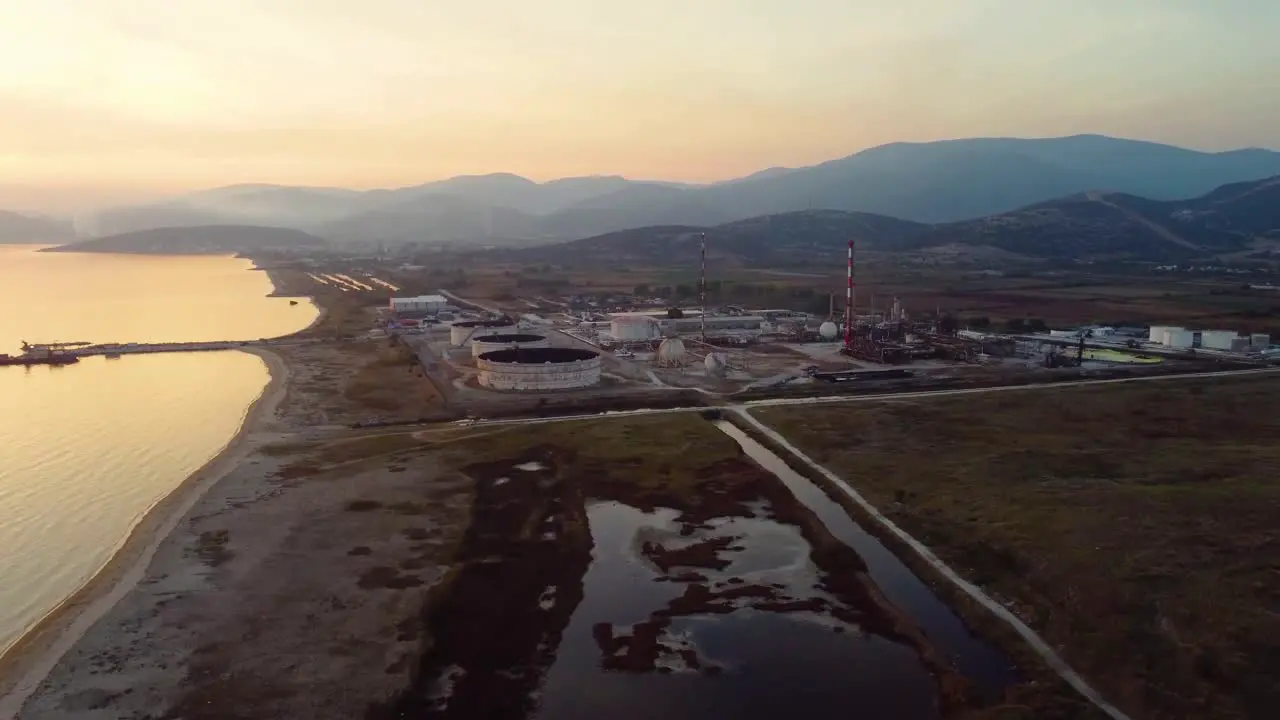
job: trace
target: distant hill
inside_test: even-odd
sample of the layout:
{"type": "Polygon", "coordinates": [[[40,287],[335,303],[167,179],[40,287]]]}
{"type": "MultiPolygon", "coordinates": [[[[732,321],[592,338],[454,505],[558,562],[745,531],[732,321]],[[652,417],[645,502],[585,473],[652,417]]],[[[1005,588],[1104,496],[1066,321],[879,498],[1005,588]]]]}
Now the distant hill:
{"type": "Polygon", "coordinates": [[[0,210],[0,244],[54,244],[73,240],[75,235],[70,223],[43,217],[31,216],[0,210]]]}
{"type": "Polygon", "coordinates": [[[78,252],[156,254],[218,254],[248,252],[270,249],[295,249],[324,246],[324,239],[297,230],[256,226],[234,225],[162,228],[109,236],[48,249],[52,252],[78,252]]]}
{"type": "Polygon", "coordinates": [[[941,225],[917,241],[928,244],[954,243],[990,246],[1017,253],[1042,257],[1119,258],[1161,260],[1207,257],[1245,250],[1261,242],[1280,239],[1280,176],[1258,181],[1225,185],[1195,199],[1166,202],[1122,193],[1087,192],[972,221],[941,225]]]}
{"type": "Polygon", "coordinates": [[[892,250],[916,246],[915,239],[930,232],[930,226],[894,218],[863,213],[821,210],[769,215],[707,227],[685,225],[646,227],[605,234],[577,241],[508,252],[503,256],[515,261],[544,262],[571,265],[611,264],[640,266],[695,265],[700,253],[700,234],[706,233],[709,254],[717,263],[741,266],[780,267],[829,261],[845,253],[847,240],[853,236],[863,249],[892,250]]]}
{"type": "Polygon", "coordinates": [[[778,267],[837,261],[845,254],[847,239],[854,238],[860,249],[879,251],[925,251],[937,248],[965,248],[988,255],[994,250],[1027,258],[1116,259],[1162,261],[1212,257],[1280,241],[1280,177],[1227,185],[1192,200],[1160,201],[1126,194],[1095,191],[1079,193],[978,219],[929,225],[876,214],[826,210],[773,214],[713,226],[669,225],[634,228],[575,241],[508,252],[503,256],[517,261],[583,265],[617,264],[659,266],[696,263],[699,250],[698,234],[706,232],[710,253],[720,262],[746,266],[778,267]]]}
{"type": "Polygon", "coordinates": [[[510,173],[461,176],[404,188],[359,191],[346,189],[252,184],[217,188],[145,205],[109,209],[82,219],[84,229],[102,235],[162,227],[246,224],[301,229],[337,242],[362,241],[524,245],[560,241],[641,226],[714,225],[765,215],[821,209],[868,213],[928,223],[946,223],[985,217],[1092,190],[1126,194],[1163,202],[1199,196],[1225,184],[1252,181],[1280,174],[1280,153],[1255,148],[1211,154],[1156,143],[1091,135],[1039,139],[983,138],[885,145],[809,167],[765,169],[742,178],[705,185],[630,180],[619,176],[575,177],[539,183],[510,173]]]}

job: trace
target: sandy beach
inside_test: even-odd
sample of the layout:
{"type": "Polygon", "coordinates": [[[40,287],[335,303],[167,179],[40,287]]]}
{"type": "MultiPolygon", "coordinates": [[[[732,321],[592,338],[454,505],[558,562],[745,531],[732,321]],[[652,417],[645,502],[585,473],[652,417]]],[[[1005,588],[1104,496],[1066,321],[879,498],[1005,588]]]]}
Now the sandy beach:
{"type": "MultiPolygon", "coordinates": [[[[145,578],[159,548],[210,489],[238,468],[265,443],[279,440],[281,427],[278,416],[288,391],[292,374],[289,362],[279,353],[258,347],[239,350],[262,358],[270,377],[261,394],[248,406],[238,431],[217,454],[146,511],[108,561],[81,587],[59,604],[0,656],[0,720],[17,717],[25,703],[75,644],[145,578]]],[[[319,326],[326,317],[326,308],[308,297],[318,311],[312,322],[292,335],[300,335],[319,326]]],[[[280,295],[280,280],[268,270],[276,289],[271,295],[280,295]]]]}
{"type": "Polygon", "coordinates": [[[369,704],[404,691],[422,648],[421,616],[431,591],[447,574],[467,523],[473,485],[466,478],[441,470],[429,455],[393,452],[406,438],[363,437],[348,426],[368,412],[347,397],[346,384],[371,356],[365,345],[313,342],[253,351],[267,362],[272,378],[225,449],[146,514],[115,557],[84,587],[30,632],[0,665],[0,718],[101,718],[181,716],[185,718],[276,717],[343,718],[361,715],[369,704]]]}
{"type": "Polygon", "coordinates": [[[47,615],[0,659],[0,718],[15,717],[22,704],[73,644],[140,581],[160,544],[207,491],[241,462],[260,441],[253,438],[270,423],[286,392],[289,375],[288,365],[278,354],[260,349],[245,349],[265,360],[271,378],[259,397],[248,408],[240,429],[222,450],[147,512],[114,555],[87,583],[47,615]]]}

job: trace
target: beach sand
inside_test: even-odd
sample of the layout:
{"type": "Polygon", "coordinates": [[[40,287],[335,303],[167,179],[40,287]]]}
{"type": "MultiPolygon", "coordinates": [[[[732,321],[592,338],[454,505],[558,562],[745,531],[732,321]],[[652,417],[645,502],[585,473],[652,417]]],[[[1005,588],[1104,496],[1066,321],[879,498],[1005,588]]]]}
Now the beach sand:
{"type": "MultiPolygon", "coordinates": [[[[245,348],[265,361],[272,377],[226,448],[149,510],[111,560],[82,588],[53,611],[0,659],[0,720],[12,718],[253,717],[347,718],[362,715],[370,702],[392,697],[406,687],[422,648],[421,616],[432,588],[445,578],[469,518],[471,481],[441,469],[424,453],[345,458],[343,462],[313,462],[355,435],[347,426],[369,411],[347,400],[343,389],[373,352],[348,343],[304,342],[265,349],[245,348]]],[[[324,303],[318,317],[300,336],[316,329],[327,316],[324,303]]]]}
{"type": "Polygon", "coordinates": [[[382,452],[344,456],[353,432],[338,424],[315,424],[317,408],[332,401],[333,391],[312,381],[315,366],[332,356],[321,343],[258,351],[271,367],[272,380],[225,451],[185,482],[146,516],[114,559],[93,581],[41,624],[5,662],[4,676],[13,679],[0,700],[0,718],[259,717],[349,718],[362,715],[371,702],[390,698],[407,686],[421,647],[421,615],[431,589],[446,576],[468,520],[471,481],[439,468],[429,454],[382,452]],[[341,460],[313,466],[313,457],[341,460]]]}
{"type": "Polygon", "coordinates": [[[245,349],[265,360],[271,378],[260,395],[250,406],[239,431],[219,453],[150,509],[133,529],[122,546],[91,580],[49,613],[0,659],[0,718],[15,717],[20,706],[73,644],[141,580],[158,547],[209,488],[236,467],[262,441],[254,436],[275,413],[285,395],[289,374],[288,366],[281,357],[268,351],[245,349]]]}

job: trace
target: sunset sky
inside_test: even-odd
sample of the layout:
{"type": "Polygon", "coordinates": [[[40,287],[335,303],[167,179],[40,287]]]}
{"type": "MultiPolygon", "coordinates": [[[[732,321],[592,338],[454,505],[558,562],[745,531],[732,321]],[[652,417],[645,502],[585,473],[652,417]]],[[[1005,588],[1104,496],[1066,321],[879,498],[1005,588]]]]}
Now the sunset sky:
{"type": "Polygon", "coordinates": [[[887,142],[995,135],[1044,136],[1091,132],[1150,139],[1202,149],[1280,145],[1280,2],[1269,0],[766,0],[0,0],[0,208],[70,208],[242,181],[362,187],[405,185],[460,174],[508,171],[539,179],[588,174],[703,181],[742,175],[767,166],[812,164],[887,142]]]}

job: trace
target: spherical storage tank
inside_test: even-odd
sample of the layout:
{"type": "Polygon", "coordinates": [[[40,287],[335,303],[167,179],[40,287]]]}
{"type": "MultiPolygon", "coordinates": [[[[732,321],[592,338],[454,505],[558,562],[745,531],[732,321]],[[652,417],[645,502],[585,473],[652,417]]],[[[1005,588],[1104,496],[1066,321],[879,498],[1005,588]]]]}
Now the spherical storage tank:
{"type": "Polygon", "coordinates": [[[600,355],[594,351],[572,348],[543,347],[494,350],[481,354],[476,360],[480,385],[497,390],[536,391],[566,390],[594,386],[600,382],[600,355]]]}
{"type": "Polygon", "coordinates": [[[610,321],[610,335],[617,340],[625,342],[634,341],[644,341],[653,339],[658,336],[657,323],[654,318],[642,315],[617,315],[610,321]]]}
{"type": "Polygon", "coordinates": [[[722,375],[725,371],[727,367],[727,358],[722,354],[713,352],[706,355],[704,361],[704,366],[708,374],[715,375],[722,375]]]}
{"type": "Polygon", "coordinates": [[[450,343],[456,347],[468,346],[474,336],[489,334],[499,331],[514,331],[516,327],[515,322],[508,318],[487,320],[470,320],[455,322],[450,327],[450,343]]]}
{"type": "Polygon", "coordinates": [[[487,333],[482,335],[478,334],[471,339],[472,357],[478,357],[485,352],[513,348],[543,348],[551,346],[548,338],[542,335],[530,333],[487,333]]]}
{"type": "Polygon", "coordinates": [[[663,367],[683,367],[687,362],[686,350],[683,341],[677,337],[664,339],[659,346],[657,356],[658,364],[663,367]]]}
{"type": "Polygon", "coordinates": [[[819,328],[819,335],[825,340],[833,340],[839,335],[839,328],[833,321],[826,321],[821,324],[819,328]]]}

